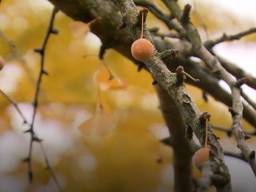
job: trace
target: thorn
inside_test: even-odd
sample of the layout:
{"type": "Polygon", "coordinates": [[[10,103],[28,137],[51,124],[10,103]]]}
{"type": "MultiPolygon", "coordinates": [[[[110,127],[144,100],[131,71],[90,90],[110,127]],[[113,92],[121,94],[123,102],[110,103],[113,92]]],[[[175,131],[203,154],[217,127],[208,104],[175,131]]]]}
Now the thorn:
{"type": "Polygon", "coordinates": [[[138,62],[137,71],[140,72],[144,67],[144,63],[140,62],[139,64],[138,62]]]}
{"type": "Polygon", "coordinates": [[[53,28],[51,31],[52,34],[56,35],[60,32],[55,28],[53,28]]]}
{"type": "Polygon", "coordinates": [[[25,129],[24,133],[32,133],[34,131],[30,128],[26,130],[25,129]]]}
{"type": "Polygon", "coordinates": [[[42,74],[48,76],[49,74],[44,68],[42,71],[42,74]]]}
{"type": "Polygon", "coordinates": [[[44,54],[44,50],[41,48],[37,48],[33,50],[35,51],[33,52],[39,53],[37,54],[43,55],[44,54]]]}
{"type": "Polygon", "coordinates": [[[229,36],[225,33],[223,33],[222,37],[223,39],[227,39],[228,37],[229,36]]]}
{"type": "Polygon", "coordinates": [[[250,159],[253,160],[255,159],[255,151],[252,151],[249,156],[250,159]]]}
{"type": "Polygon", "coordinates": [[[37,137],[38,136],[33,136],[32,139],[32,141],[37,142],[39,143],[43,141],[43,140],[37,137]]]}

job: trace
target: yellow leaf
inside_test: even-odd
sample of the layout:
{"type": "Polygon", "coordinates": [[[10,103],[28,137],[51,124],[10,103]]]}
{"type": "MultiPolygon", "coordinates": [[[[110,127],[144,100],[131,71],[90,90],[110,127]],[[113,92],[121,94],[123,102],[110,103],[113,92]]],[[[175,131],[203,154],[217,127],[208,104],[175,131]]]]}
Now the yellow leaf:
{"type": "Polygon", "coordinates": [[[94,80],[99,86],[101,90],[118,90],[127,88],[127,84],[119,78],[114,76],[106,67],[100,67],[100,69],[95,73],[94,80]]]}
{"type": "Polygon", "coordinates": [[[113,132],[115,128],[115,123],[114,119],[112,115],[104,112],[103,111],[99,113],[97,113],[91,118],[82,123],[79,128],[82,134],[86,141],[93,143],[95,143],[99,142],[112,135],[113,132]]]}

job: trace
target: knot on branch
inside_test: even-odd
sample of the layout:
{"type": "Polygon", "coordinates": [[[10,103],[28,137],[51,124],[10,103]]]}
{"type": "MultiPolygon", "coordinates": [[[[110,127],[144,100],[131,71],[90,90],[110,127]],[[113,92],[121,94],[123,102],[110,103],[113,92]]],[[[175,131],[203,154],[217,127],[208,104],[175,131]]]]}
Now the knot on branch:
{"type": "Polygon", "coordinates": [[[187,77],[188,78],[193,81],[195,82],[199,82],[200,80],[193,77],[189,74],[186,72],[185,71],[183,66],[179,66],[176,68],[177,82],[176,81],[177,85],[181,85],[184,81],[187,77]]]}

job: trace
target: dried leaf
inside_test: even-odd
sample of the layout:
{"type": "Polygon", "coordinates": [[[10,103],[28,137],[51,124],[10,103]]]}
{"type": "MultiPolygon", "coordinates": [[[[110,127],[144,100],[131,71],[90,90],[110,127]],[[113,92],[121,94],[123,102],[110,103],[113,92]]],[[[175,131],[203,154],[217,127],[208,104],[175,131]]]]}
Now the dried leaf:
{"type": "Polygon", "coordinates": [[[119,78],[117,77],[113,77],[113,75],[104,67],[102,67],[95,73],[94,80],[99,86],[101,90],[118,90],[127,88],[127,84],[119,78]]]}

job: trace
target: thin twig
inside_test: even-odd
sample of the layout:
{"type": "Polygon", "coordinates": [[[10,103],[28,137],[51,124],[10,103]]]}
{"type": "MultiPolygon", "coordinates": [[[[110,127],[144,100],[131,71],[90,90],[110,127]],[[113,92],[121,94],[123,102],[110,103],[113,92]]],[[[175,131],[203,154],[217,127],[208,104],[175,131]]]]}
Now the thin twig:
{"type": "Polygon", "coordinates": [[[173,29],[180,33],[183,37],[185,35],[183,30],[180,25],[179,25],[171,19],[174,17],[166,15],[156,6],[156,5],[151,2],[147,0],[134,0],[134,1],[136,5],[145,7],[157,18],[165,23],[170,29],[173,29]]]}
{"type": "Polygon", "coordinates": [[[241,88],[241,95],[248,103],[249,104],[256,110],[256,103],[244,92],[241,88]]]}
{"type": "MultiPolygon", "coordinates": [[[[51,165],[42,142],[39,142],[40,146],[44,159],[47,169],[50,173],[57,187],[59,192],[61,192],[63,191],[61,186],[58,181],[57,177],[52,166],[51,165]]],[[[0,92],[4,97],[14,108],[20,116],[22,119],[24,124],[30,125],[29,124],[29,123],[22,111],[19,107],[17,103],[12,99],[3,91],[0,88],[0,92]]],[[[36,133],[34,133],[37,138],[36,133]]]]}
{"type": "Polygon", "coordinates": [[[32,105],[33,105],[33,109],[32,118],[30,126],[30,128],[25,132],[30,134],[30,141],[29,148],[28,157],[25,159],[28,164],[28,175],[30,183],[32,183],[33,179],[32,163],[32,159],[33,143],[35,142],[39,142],[39,144],[42,140],[36,136],[34,129],[35,120],[37,112],[39,96],[40,94],[41,86],[43,75],[47,75],[48,74],[45,69],[44,67],[45,63],[45,53],[48,42],[51,34],[57,34],[57,31],[53,28],[55,18],[58,11],[55,7],[54,7],[50,20],[49,26],[41,48],[35,50],[35,52],[36,52],[41,55],[40,69],[36,85],[36,89],[32,105]]]}
{"type": "Polygon", "coordinates": [[[61,184],[60,184],[55,172],[51,165],[49,160],[45,149],[42,142],[38,143],[40,144],[40,147],[43,154],[44,160],[46,164],[46,169],[49,170],[50,173],[52,178],[53,178],[54,183],[55,183],[57,188],[59,192],[62,192],[63,190],[61,184]]]}
{"type": "Polygon", "coordinates": [[[7,95],[4,91],[0,89],[0,92],[6,100],[8,100],[16,110],[22,119],[24,124],[27,124],[28,122],[24,115],[18,106],[16,102],[7,95]]]}
{"type": "Polygon", "coordinates": [[[254,33],[256,33],[256,28],[254,27],[255,28],[251,28],[247,30],[240,32],[236,34],[230,35],[228,35],[225,33],[220,37],[214,40],[209,40],[204,43],[205,46],[209,49],[210,49],[216,45],[220,43],[226,42],[229,41],[238,40],[246,36],[250,35],[254,33]]]}
{"type": "MultiPolygon", "coordinates": [[[[234,76],[238,79],[240,79],[246,77],[248,80],[245,84],[252,88],[256,90],[256,77],[255,77],[244,70],[236,65],[236,64],[227,60],[220,56],[215,53],[214,53],[217,58],[225,69],[234,76]]],[[[210,50],[211,52],[213,51],[211,50],[210,50]]]]}
{"type": "MultiPolygon", "coordinates": [[[[228,136],[230,137],[232,134],[232,129],[228,128],[220,127],[221,126],[212,125],[212,128],[217,131],[225,132],[227,135],[228,136]]],[[[245,137],[249,139],[249,137],[255,136],[256,134],[256,132],[255,131],[251,132],[248,132],[244,131],[245,137]]]]}

